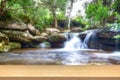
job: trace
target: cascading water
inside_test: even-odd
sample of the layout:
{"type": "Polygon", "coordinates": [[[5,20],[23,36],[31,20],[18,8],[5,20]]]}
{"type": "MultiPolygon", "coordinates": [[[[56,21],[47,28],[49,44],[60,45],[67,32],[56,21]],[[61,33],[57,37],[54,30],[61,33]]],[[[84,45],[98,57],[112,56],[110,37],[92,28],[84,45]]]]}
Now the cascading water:
{"type": "Polygon", "coordinates": [[[66,42],[65,43],[64,49],[81,49],[85,48],[85,46],[80,38],[78,38],[79,33],[69,33],[70,40],[69,40],[66,42]]]}
{"type": "Polygon", "coordinates": [[[83,32],[87,34],[83,42],[78,36],[78,35],[82,33],[67,33],[67,36],[69,36],[68,41],[67,39],[67,43],[66,41],[65,43],[64,49],[88,49],[89,48],[88,45],[90,44],[94,47],[98,46],[96,44],[97,41],[96,36],[96,32],[100,31],[100,29],[97,29],[93,30],[89,30],[85,32],[83,32]]]}
{"type": "Polygon", "coordinates": [[[96,36],[96,34],[94,30],[92,31],[91,31],[88,33],[87,34],[83,42],[83,43],[86,47],[87,48],[88,48],[88,44],[92,42],[94,44],[91,44],[95,46],[95,42],[97,41],[96,36]]]}

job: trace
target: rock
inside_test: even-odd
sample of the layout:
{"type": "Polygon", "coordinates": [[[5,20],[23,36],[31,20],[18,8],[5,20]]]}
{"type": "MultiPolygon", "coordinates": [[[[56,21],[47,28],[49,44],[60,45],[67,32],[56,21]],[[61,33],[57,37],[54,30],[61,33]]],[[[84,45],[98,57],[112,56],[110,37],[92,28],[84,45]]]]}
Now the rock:
{"type": "Polygon", "coordinates": [[[79,28],[75,27],[77,28],[73,28],[72,27],[71,32],[82,32],[82,30],[78,27],[79,28]]]}
{"type": "Polygon", "coordinates": [[[36,29],[32,24],[28,24],[28,29],[31,34],[35,36],[40,36],[40,34],[39,30],[36,29]]]}
{"type": "Polygon", "coordinates": [[[24,32],[22,31],[8,30],[0,30],[1,32],[8,36],[9,40],[13,42],[27,43],[28,43],[32,42],[33,38],[33,37],[28,31],[24,32]]]}
{"type": "Polygon", "coordinates": [[[7,22],[1,21],[0,22],[0,29],[7,29],[4,27],[7,27],[7,22]]]}
{"type": "Polygon", "coordinates": [[[94,49],[101,49],[101,48],[98,38],[96,34],[102,31],[100,30],[102,29],[95,29],[91,30],[88,30],[79,34],[78,36],[82,41],[86,46],[87,44],[87,48],[94,49]]]}
{"type": "Polygon", "coordinates": [[[56,34],[61,33],[59,32],[61,31],[56,28],[46,28],[46,33],[49,35],[56,34]]]}
{"type": "Polygon", "coordinates": [[[40,45],[40,48],[50,48],[51,46],[52,45],[48,42],[44,42],[40,43],[39,47],[40,45]]]}
{"type": "Polygon", "coordinates": [[[21,44],[16,42],[10,42],[8,45],[10,46],[10,50],[14,49],[21,48],[21,44]]]}
{"type": "Polygon", "coordinates": [[[4,34],[0,32],[0,42],[4,42],[5,46],[6,45],[10,42],[9,41],[8,37],[4,34]]]}
{"type": "Polygon", "coordinates": [[[114,56],[109,58],[108,59],[111,64],[117,65],[120,65],[120,57],[118,56],[114,56]]]}
{"type": "Polygon", "coordinates": [[[4,42],[0,42],[0,52],[8,52],[10,50],[10,46],[9,45],[5,45],[5,43],[4,42]]]}
{"type": "Polygon", "coordinates": [[[13,42],[9,42],[9,44],[5,45],[2,41],[0,44],[0,52],[7,52],[13,49],[21,48],[21,44],[19,43],[13,42]]]}
{"type": "Polygon", "coordinates": [[[54,48],[60,48],[64,47],[64,43],[67,39],[64,35],[60,34],[54,34],[48,37],[48,42],[52,43],[51,44],[51,47],[54,48]]]}
{"type": "Polygon", "coordinates": [[[8,21],[6,23],[4,22],[0,22],[0,26],[1,24],[0,28],[6,30],[13,30],[24,31],[28,29],[26,24],[25,24],[21,22],[8,21]]]}
{"type": "Polygon", "coordinates": [[[77,36],[80,38],[83,42],[87,34],[86,33],[82,33],[77,36]]]}
{"type": "Polygon", "coordinates": [[[48,34],[43,32],[42,34],[41,32],[41,36],[48,37],[48,34]]]}
{"type": "Polygon", "coordinates": [[[64,35],[60,34],[52,34],[54,35],[50,35],[48,38],[48,41],[51,42],[61,42],[62,40],[62,42],[66,41],[66,37],[64,35]]]}
{"type": "Polygon", "coordinates": [[[97,38],[98,41],[100,45],[99,45],[101,49],[108,50],[120,50],[120,39],[116,39],[114,38],[115,36],[120,34],[119,32],[112,31],[108,30],[101,30],[103,31],[99,32],[96,34],[97,38]]]}
{"type": "Polygon", "coordinates": [[[39,43],[46,41],[47,41],[47,38],[43,36],[34,36],[33,41],[39,43]]]}
{"type": "Polygon", "coordinates": [[[4,34],[0,32],[0,52],[6,52],[10,50],[11,48],[9,44],[9,40],[7,36],[4,34]]]}

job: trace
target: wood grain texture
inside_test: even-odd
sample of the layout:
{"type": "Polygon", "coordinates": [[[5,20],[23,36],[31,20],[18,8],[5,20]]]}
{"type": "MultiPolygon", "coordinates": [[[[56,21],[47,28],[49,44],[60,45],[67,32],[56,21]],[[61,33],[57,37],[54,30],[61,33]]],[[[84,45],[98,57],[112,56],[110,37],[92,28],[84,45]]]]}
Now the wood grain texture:
{"type": "Polygon", "coordinates": [[[97,77],[71,77],[73,78],[69,77],[53,77],[55,78],[51,77],[46,77],[48,78],[44,77],[45,78],[41,77],[43,78],[39,77],[13,77],[15,78],[11,77],[13,78],[9,77],[7,78],[0,78],[0,80],[120,80],[120,76],[119,78],[117,77],[118,78],[112,77],[113,78],[109,77],[103,77],[105,78],[97,77]]]}
{"type": "Polygon", "coordinates": [[[29,65],[18,65],[20,66],[16,65],[16,66],[11,65],[7,65],[3,66],[1,64],[0,69],[0,77],[120,77],[120,66],[52,66],[44,65],[46,66],[31,65],[27,66],[29,65]]]}

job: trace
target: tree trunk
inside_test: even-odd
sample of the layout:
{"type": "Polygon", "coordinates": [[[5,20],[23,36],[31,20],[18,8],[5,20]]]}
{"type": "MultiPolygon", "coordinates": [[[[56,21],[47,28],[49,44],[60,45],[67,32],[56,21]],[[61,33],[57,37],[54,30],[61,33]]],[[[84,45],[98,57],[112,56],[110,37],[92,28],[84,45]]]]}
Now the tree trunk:
{"type": "Polygon", "coordinates": [[[58,26],[57,16],[56,15],[56,14],[54,9],[52,13],[53,15],[53,27],[57,28],[58,26]]]}
{"type": "Polygon", "coordinates": [[[71,3],[70,6],[70,10],[68,14],[68,29],[70,29],[71,20],[71,16],[73,5],[73,1],[75,0],[71,0],[70,3],[71,3]]]}
{"type": "Polygon", "coordinates": [[[102,25],[104,29],[106,26],[106,19],[103,19],[102,25]]]}
{"type": "Polygon", "coordinates": [[[57,28],[58,26],[58,24],[56,12],[56,8],[57,4],[56,6],[56,0],[53,0],[52,3],[52,8],[51,6],[52,10],[53,20],[53,27],[57,28]]]}

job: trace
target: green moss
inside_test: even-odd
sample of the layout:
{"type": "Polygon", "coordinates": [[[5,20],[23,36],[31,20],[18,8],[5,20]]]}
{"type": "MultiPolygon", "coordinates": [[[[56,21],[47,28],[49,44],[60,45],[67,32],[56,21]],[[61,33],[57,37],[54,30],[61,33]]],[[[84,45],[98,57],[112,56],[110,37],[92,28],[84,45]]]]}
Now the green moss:
{"type": "Polygon", "coordinates": [[[9,45],[11,50],[12,49],[21,48],[21,44],[19,43],[14,42],[10,42],[9,45]]]}
{"type": "Polygon", "coordinates": [[[10,50],[18,48],[21,48],[21,44],[19,43],[11,42],[7,45],[4,45],[6,44],[2,41],[1,43],[0,41],[0,52],[8,52],[10,50]]]}

